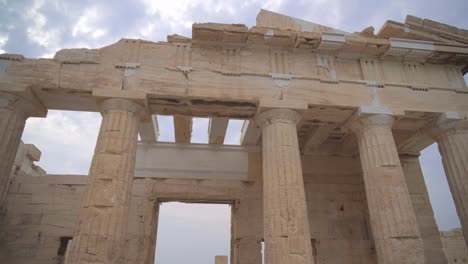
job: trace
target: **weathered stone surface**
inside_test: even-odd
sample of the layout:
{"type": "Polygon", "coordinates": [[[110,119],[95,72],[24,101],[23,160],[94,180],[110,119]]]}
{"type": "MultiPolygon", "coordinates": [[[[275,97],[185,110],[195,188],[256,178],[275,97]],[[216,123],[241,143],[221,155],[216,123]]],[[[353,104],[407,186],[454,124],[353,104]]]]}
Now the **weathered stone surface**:
{"type": "Polygon", "coordinates": [[[454,229],[447,231],[442,231],[440,234],[443,245],[443,249],[447,258],[448,264],[452,264],[465,263],[468,259],[468,252],[464,238],[463,231],[460,229],[454,229]]]}
{"type": "Polygon", "coordinates": [[[296,128],[301,116],[293,110],[287,109],[273,109],[262,113],[256,119],[262,128],[263,168],[263,193],[265,256],[265,261],[270,264],[279,263],[301,264],[313,263],[311,242],[301,164],[296,128]]]}
{"type": "Polygon", "coordinates": [[[411,198],[414,211],[417,219],[420,232],[424,247],[425,264],[443,264],[448,262],[443,251],[442,250],[442,243],[430,201],[429,196],[424,179],[419,160],[418,155],[400,155],[400,159],[406,180],[409,193],[411,198]]]}
{"type": "Polygon", "coordinates": [[[358,142],[368,205],[373,236],[375,241],[378,259],[379,263],[425,264],[422,240],[406,182],[392,134],[391,128],[394,121],[393,116],[378,114],[379,115],[359,116],[352,127],[356,134],[358,142]]]}
{"type": "Polygon", "coordinates": [[[30,100],[35,100],[9,93],[0,92],[0,158],[0,207],[1,207],[9,186],[11,172],[25,124],[27,118],[34,115],[38,110],[35,102],[31,102],[30,100]]]}
{"type": "Polygon", "coordinates": [[[468,121],[461,119],[457,116],[451,119],[450,114],[444,114],[439,120],[435,126],[429,132],[437,142],[444,166],[449,185],[456,207],[460,220],[462,224],[465,241],[468,241],[468,155],[468,121]]]}
{"type": "Polygon", "coordinates": [[[122,250],[125,242],[126,226],[126,220],[128,213],[133,180],[133,174],[135,163],[137,137],[138,129],[143,107],[135,102],[125,99],[107,99],[102,102],[102,111],[103,117],[89,176],[88,183],[81,206],[79,221],[68,257],[68,264],[79,263],[123,263],[124,259],[122,250]]]}
{"type": "MultiPolygon", "coordinates": [[[[263,238],[262,187],[262,161],[261,152],[249,152],[248,181],[183,179],[162,179],[140,178],[134,179],[127,223],[126,248],[125,252],[126,264],[145,263],[154,258],[156,243],[159,201],[181,200],[188,201],[238,201],[233,210],[232,249],[232,263],[241,264],[261,264],[261,242],[263,238]]],[[[302,166],[304,178],[307,206],[314,258],[325,263],[340,264],[350,259],[371,264],[377,263],[369,220],[367,214],[366,198],[359,160],[351,157],[332,157],[302,156],[302,166]]],[[[60,237],[72,237],[74,232],[74,225],[78,220],[80,201],[87,180],[85,176],[50,175],[42,177],[18,176],[14,178],[8,195],[6,212],[0,225],[0,261],[7,263],[32,263],[55,263],[60,237]],[[42,251],[42,244],[33,239],[39,232],[50,250],[42,251]],[[5,238],[13,243],[5,244],[5,238]],[[24,253],[25,246],[31,249],[24,253]],[[11,230],[8,234],[2,230],[11,230]]],[[[413,178],[415,166],[413,159],[404,159],[405,176],[413,178]]],[[[420,181],[408,180],[410,194],[419,194],[424,187],[420,181]]],[[[438,244],[432,244],[432,237],[423,237],[424,242],[431,241],[431,250],[437,250],[438,244]]],[[[450,246],[446,247],[457,255],[460,248],[450,246]]],[[[418,217],[419,224],[426,222],[425,218],[418,217]]]]}
{"type": "Polygon", "coordinates": [[[215,264],[228,264],[228,257],[226,256],[215,256],[215,264]]]}
{"type": "Polygon", "coordinates": [[[466,30],[410,16],[404,24],[388,20],[376,36],[372,27],[353,34],[264,10],[257,16],[257,25],[249,29],[241,24],[204,23],[193,25],[191,38],[171,34],[164,43],[126,38],[100,49],[69,49],[58,51],[54,59],[30,59],[14,54],[0,54],[0,194],[8,192],[0,219],[0,262],[16,264],[31,263],[94,263],[148,264],[154,260],[160,202],[176,201],[229,203],[232,207],[231,264],[261,264],[261,242],[265,241],[267,263],[362,263],[443,263],[439,236],[418,163],[413,157],[403,156],[401,165],[397,154],[416,155],[435,140],[439,143],[450,184],[463,225],[466,230],[466,130],[468,114],[468,90],[462,75],[468,70],[466,30]],[[104,102],[103,121],[89,177],[47,175],[33,164],[40,154],[36,149],[23,146],[13,163],[25,121],[28,116],[44,116],[47,109],[83,111],[101,111],[104,102]],[[155,115],[173,115],[176,143],[158,143],[155,115]],[[192,117],[210,117],[208,146],[191,144],[192,117]],[[229,118],[245,120],[240,139],[242,147],[222,146],[229,118]],[[356,138],[348,125],[357,119],[356,138]],[[435,122],[442,113],[452,122],[435,122]],[[149,111],[141,116],[137,113],[142,105],[149,111]],[[137,132],[143,142],[136,144],[137,132]]]}

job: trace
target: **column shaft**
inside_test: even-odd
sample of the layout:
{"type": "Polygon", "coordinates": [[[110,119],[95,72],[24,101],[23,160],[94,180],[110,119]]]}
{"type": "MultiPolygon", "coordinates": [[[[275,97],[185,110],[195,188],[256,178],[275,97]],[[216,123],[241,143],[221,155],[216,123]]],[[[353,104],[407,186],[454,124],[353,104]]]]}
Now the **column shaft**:
{"type": "Polygon", "coordinates": [[[44,109],[37,109],[37,103],[36,105],[24,98],[12,94],[0,92],[0,97],[0,174],[0,205],[2,204],[8,190],[11,173],[12,168],[22,135],[25,125],[26,119],[32,115],[38,110],[39,110],[41,116],[45,116],[46,110],[44,109]]]}
{"type": "Polygon", "coordinates": [[[468,125],[466,121],[458,122],[459,123],[454,122],[452,128],[444,128],[435,138],[438,143],[439,150],[441,155],[447,179],[462,226],[465,240],[468,244],[468,125]]]}
{"type": "Polygon", "coordinates": [[[14,109],[8,109],[2,108],[0,111],[0,158],[0,204],[2,204],[8,190],[12,168],[16,154],[21,138],[24,129],[26,118],[21,112],[14,109]]]}
{"type": "Polygon", "coordinates": [[[122,99],[107,99],[102,104],[102,122],[88,179],[88,184],[82,200],[78,226],[74,236],[69,258],[69,263],[76,264],[93,263],[114,264],[123,263],[123,257],[127,218],[131,194],[134,171],[138,128],[140,119],[140,114],[143,108],[134,102],[122,99]]]}
{"type": "Polygon", "coordinates": [[[419,157],[415,155],[400,155],[400,160],[405,176],[413,207],[418,223],[421,236],[423,241],[425,260],[425,264],[447,264],[447,260],[442,248],[442,244],[439,231],[435,220],[433,211],[426,186],[419,159],[419,157]]]}
{"type": "Polygon", "coordinates": [[[276,109],[263,112],[258,119],[258,123],[262,125],[263,171],[263,188],[264,222],[265,260],[267,264],[306,264],[313,263],[310,235],[300,155],[297,136],[296,124],[300,118],[299,114],[293,110],[283,109],[276,109]]]}
{"type": "Polygon", "coordinates": [[[391,129],[394,118],[388,115],[371,115],[357,119],[354,129],[357,136],[370,217],[373,235],[375,242],[379,264],[413,264],[424,263],[423,245],[421,240],[417,222],[396,147],[391,129]]]}

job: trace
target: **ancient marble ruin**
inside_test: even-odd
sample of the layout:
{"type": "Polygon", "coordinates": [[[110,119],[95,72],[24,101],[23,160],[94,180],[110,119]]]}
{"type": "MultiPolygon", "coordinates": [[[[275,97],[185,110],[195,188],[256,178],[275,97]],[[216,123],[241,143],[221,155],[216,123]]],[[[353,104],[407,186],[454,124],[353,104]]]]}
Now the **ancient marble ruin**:
{"type": "MultiPolygon", "coordinates": [[[[377,33],[372,27],[350,33],[261,9],[255,25],[204,23],[193,25],[191,38],[173,34],[162,42],[126,38],[100,49],[66,49],[58,51],[53,59],[34,59],[15,54],[0,54],[0,263],[17,264],[98,264],[154,264],[159,204],[174,201],[230,204],[232,209],[231,264],[262,264],[262,241],[266,264],[396,264],[449,263],[444,252],[458,256],[450,242],[454,234],[439,235],[418,158],[422,149],[434,143],[438,143],[450,187],[463,228],[456,237],[456,247],[465,251],[468,237],[468,89],[462,76],[468,71],[468,30],[409,15],[403,23],[388,20],[377,33]],[[26,118],[46,117],[48,109],[101,112],[102,122],[88,178],[75,175],[49,175],[33,163],[40,158],[40,152],[35,146],[20,143],[26,118]],[[192,117],[210,117],[209,144],[191,144],[192,117]],[[175,143],[159,142],[156,115],[169,115],[174,117],[175,143]],[[223,144],[228,122],[233,119],[245,120],[239,146],[223,144]]],[[[216,263],[227,263],[226,256],[212,256],[216,263]]]]}

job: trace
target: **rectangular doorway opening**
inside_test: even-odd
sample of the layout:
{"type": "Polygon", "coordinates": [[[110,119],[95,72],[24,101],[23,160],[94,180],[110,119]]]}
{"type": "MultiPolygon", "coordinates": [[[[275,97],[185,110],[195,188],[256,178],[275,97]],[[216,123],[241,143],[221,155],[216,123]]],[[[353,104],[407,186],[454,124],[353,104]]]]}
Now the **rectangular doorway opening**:
{"type": "Polygon", "coordinates": [[[204,263],[214,263],[215,256],[227,256],[230,260],[231,240],[231,204],[227,203],[206,203],[164,202],[160,203],[156,245],[155,264],[204,263]]]}

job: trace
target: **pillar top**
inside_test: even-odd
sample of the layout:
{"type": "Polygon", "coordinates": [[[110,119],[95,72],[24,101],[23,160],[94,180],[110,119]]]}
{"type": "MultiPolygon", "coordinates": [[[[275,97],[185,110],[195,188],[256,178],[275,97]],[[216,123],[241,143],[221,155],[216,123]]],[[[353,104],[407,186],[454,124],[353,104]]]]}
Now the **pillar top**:
{"type": "Polygon", "coordinates": [[[348,121],[345,125],[347,127],[354,132],[357,132],[363,129],[371,127],[385,127],[389,129],[391,129],[395,120],[395,119],[392,115],[386,114],[364,114],[362,115],[357,115],[353,118],[348,121]]]}
{"type": "Polygon", "coordinates": [[[440,136],[446,134],[465,132],[468,132],[468,122],[467,117],[462,117],[459,113],[453,112],[447,112],[442,114],[432,126],[427,131],[430,136],[437,141],[440,136]]]}
{"type": "Polygon", "coordinates": [[[278,109],[273,109],[267,110],[261,113],[256,116],[255,121],[259,126],[263,128],[265,126],[269,124],[276,123],[290,123],[295,125],[300,121],[302,117],[300,113],[295,110],[284,108],[276,108],[278,109]]]}
{"type": "Polygon", "coordinates": [[[24,118],[33,117],[45,117],[47,114],[47,109],[32,92],[25,93],[20,95],[12,93],[6,92],[0,92],[0,108],[8,109],[16,111],[20,111],[24,116],[24,118]]]}
{"type": "Polygon", "coordinates": [[[118,98],[108,98],[102,100],[99,105],[101,112],[103,113],[114,110],[122,110],[126,111],[131,112],[143,118],[143,117],[147,116],[148,113],[145,107],[145,106],[140,103],[130,99],[118,98]]]}

